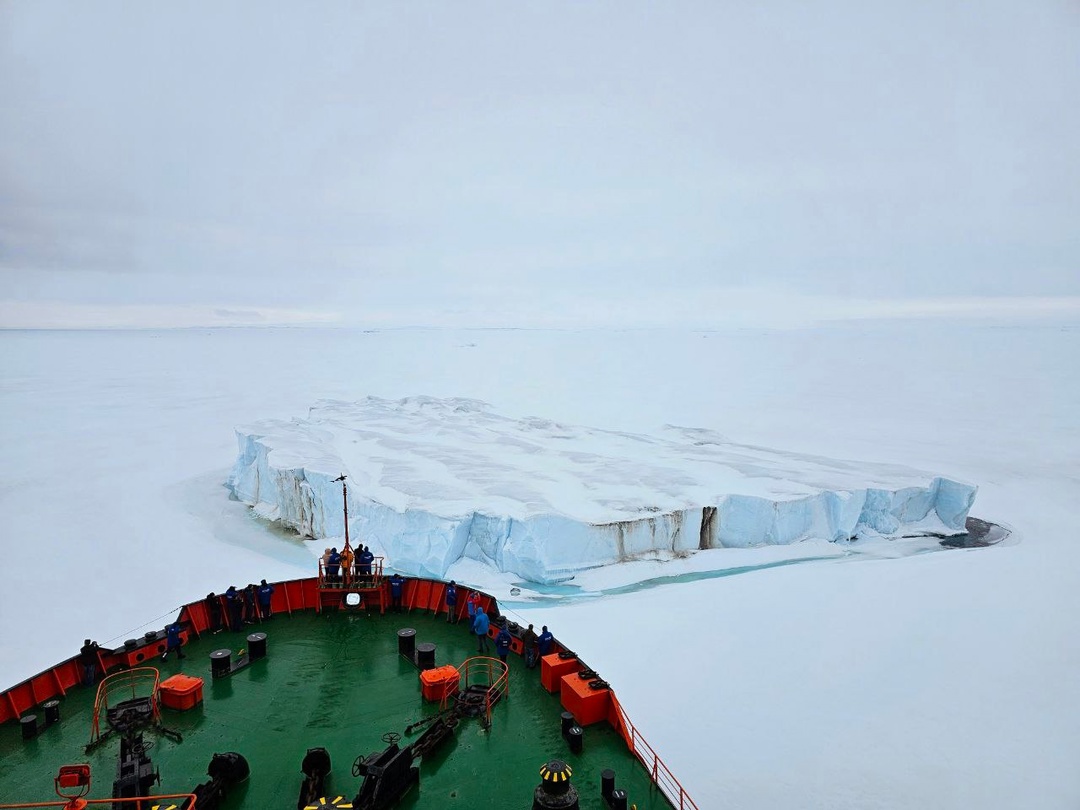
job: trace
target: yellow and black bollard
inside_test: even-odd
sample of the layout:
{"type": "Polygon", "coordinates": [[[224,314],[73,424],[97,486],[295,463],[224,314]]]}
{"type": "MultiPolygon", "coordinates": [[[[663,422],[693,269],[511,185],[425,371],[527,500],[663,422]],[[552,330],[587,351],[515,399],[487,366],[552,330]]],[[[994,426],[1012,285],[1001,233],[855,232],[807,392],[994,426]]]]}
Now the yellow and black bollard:
{"type": "Polygon", "coordinates": [[[572,769],[566,762],[559,760],[551,760],[541,767],[540,772],[542,780],[540,785],[534,790],[533,810],[579,810],[579,803],[577,791],[571,783],[572,769]]]}

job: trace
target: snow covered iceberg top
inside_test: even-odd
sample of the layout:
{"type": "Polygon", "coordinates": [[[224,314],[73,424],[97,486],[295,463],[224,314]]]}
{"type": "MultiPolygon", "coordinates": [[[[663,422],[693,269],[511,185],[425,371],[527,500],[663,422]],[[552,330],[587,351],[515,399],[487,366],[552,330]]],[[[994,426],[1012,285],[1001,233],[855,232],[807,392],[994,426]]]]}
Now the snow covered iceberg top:
{"type": "Polygon", "coordinates": [[[668,426],[651,436],[562,424],[539,418],[514,419],[495,414],[487,404],[474,400],[421,397],[393,400],[370,397],[358,402],[320,401],[305,419],[264,421],[237,430],[240,452],[228,483],[236,496],[265,514],[316,538],[343,534],[340,485],[332,480],[345,472],[349,483],[351,529],[378,540],[400,570],[439,575],[464,554],[538,581],[565,578],[566,573],[652,550],[676,551],[790,542],[813,537],[838,541],[867,530],[887,535],[915,531],[962,532],[975,488],[895,465],[856,463],[737,444],[709,430],[668,426]]]}

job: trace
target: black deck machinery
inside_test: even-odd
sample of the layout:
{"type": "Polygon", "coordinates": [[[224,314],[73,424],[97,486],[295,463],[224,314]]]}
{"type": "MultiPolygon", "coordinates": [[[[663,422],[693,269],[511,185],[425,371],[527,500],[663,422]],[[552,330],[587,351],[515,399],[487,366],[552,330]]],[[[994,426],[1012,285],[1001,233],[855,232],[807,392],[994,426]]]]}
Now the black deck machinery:
{"type": "MultiPolygon", "coordinates": [[[[364,778],[351,804],[352,810],[390,810],[419,782],[419,760],[432,754],[452,738],[461,720],[472,717],[478,718],[485,728],[489,727],[488,697],[492,706],[503,694],[487,685],[473,685],[457,694],[451,705],[441,711],[407,726],[404,733],[409,734],[427,725],[425,731],[409,745],[400,746],[402,735],[390,731],[380,738],[386,745],[385,749],[355,758],[351,770],[352,776],[364,778]]],[[[326,777],[330,771],[330,756],[322,747],[308,750],[301,767],[304,776],[297,805],[298,810],[322,810],[326,777]]]]}
{"type": "Polygon", "coordinates": [[[319,806],[319,799],[325,795],[325,780],[331,769],[331,759],[325,748],[319,747],[308,749],[301,766],[301,771],[305,777],[300,789],[297,805],[297,810],[303,810],[310,806],[319,806]]]}

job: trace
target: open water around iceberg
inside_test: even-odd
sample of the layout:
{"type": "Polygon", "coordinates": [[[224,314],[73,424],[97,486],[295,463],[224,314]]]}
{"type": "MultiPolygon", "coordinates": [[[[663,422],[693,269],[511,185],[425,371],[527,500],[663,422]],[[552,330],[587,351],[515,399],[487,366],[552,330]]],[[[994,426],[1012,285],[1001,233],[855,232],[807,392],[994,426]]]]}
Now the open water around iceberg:
{"type": "Polygon", "coordinates": [[[915,556],[960,549],[986,548],[997,544],[1010,537],[1009,528],[970,516],[967,520],[967,532],[944,538],[931,535],[887,541],[876,541],[873,545],[853,543],[850,547],[839,546],[836,554],[809,556],[707,570],[700,570],[650,577],[636,581],[607,587],[583,587],[570,581],[552,584],[525,582],[514,582],[510,596],[500,596],[500,604],[508,608],[534,606],[540,602],[569,602],[613,595],[630,594],[670,585],[738,576],[798,565],[865,561],[892,557],[915,556]],[[517,598],[528,593],[527,599],[517,598]]]}

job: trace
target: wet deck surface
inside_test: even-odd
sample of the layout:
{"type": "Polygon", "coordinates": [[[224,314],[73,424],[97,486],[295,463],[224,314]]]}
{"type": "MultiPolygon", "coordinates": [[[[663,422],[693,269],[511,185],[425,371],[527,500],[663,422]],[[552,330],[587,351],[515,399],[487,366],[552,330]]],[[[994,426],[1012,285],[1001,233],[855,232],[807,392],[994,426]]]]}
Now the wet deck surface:
{"type": "MultiPolygon", "coordinates": [[[[251,779],[230,794],[222,808],[295,808],[301,781],[300,765],[308,747],[327,747],[334,765],[325,793],[353,798],[362,780],[349,772],[355,757],[384,749],[383,733],[404,733],[407,725],[438,710],[438,705],[422,701],[417,670],[397,654],[397,629],[415,627],[418,641],[437,644],[436,664],[459,664],[475,652],[475,642],[463,625],[451,626],[429,614],[354,616],[306,613],[278,617],[242,633],[207,635],[185,646],[186,660],[155,661],[163,680],[178,671],[205,678],[203,706],[186,712],[163,710],[163,724],[183,734],[181,743],[147,731],[144,738],[155,743],[149,753],[161,776],[160,793],[186,792],[207,779],[206,769],[213,752],[238,751],[251,766],[251,779]],[[253,629],[268,633],[268,657],[223,680],[210,680],[209,653],[230,646],[235,655],[253,629]]],[[[492,728],[487,732],[473,719],[463,720],[455,737],[421,764],[421,785],[400,803],[401,808],[529,808],[541,765],[555,757],[570,762],[583,809],[605,807],[599,797],[600,773],[605,767],[616,770],[618,785],[640,809],[669,807],[617,734],[605,722],[585,728],[583,752],[573,755],[561,735],[559,697],[547,693],[539,684],[539,669],[527,670],[518,656],[510,655],[510,697],[495,708],[492,728]]],[[[15,722],[0,726],[0,802],[47,801],[53,797],[52,779],[61,764],[90,762],[94,774],[90,798],[110,798],[120,741],[115,738],[85,755],[91,728],[93,689],[77,687],[62,699],[61,722],[41,731],[34,740],[24,741],[15,722]]],[[[401,742],[406,745],[422,733],[422,728],[401,742]]]]}

